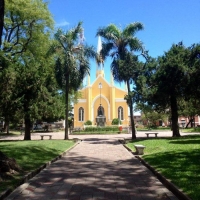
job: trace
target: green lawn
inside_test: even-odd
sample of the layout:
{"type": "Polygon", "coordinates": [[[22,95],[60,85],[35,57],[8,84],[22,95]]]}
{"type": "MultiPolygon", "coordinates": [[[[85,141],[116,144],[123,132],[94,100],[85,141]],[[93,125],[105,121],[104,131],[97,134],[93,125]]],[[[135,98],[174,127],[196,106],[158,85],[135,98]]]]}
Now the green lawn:
{"type": "Polygon", "coordinates": [[[13,188],[19,182],[22,177],[23,176],[29,172],[33,171],[59,155],[74,145],[74,141],[58,140],[37,140],[32,141],[0,141],[0,151],[1,151],[7,155],[8,157],[15,158],[20,167],[23,169],[22,173],[21,173],[10,178],[5,181],[0,181],[0,193],[10,187],[13,188]]]}
{"type": "Polygon", "coordinates": [[[194,127],[196,128],[191,128],[181,129],[182,132],[193,133],[199,132],[197,133],[199,133],[200,131],[200,127],[194,127]]]}
{"type": "Polygon", "coordinates": [[[169,130],[170,132],[171,128],[169,127],[158,127],[152,128],[144,127],[142,128],[136,128],[138,132],[139,131],[168,131],[169,130]]]}
{"type": "Polygon", "coordinates": [[[186,137],[177,138],[159,139],[146,139],[128,142],[126,145],[130,148],[135,152],[134,144],[141,144],[146,146],[144,153],[142,157],[148,163],[167,178],[171,180],[174,184],[180,188],[189,196],[194,200],[200,200],[200,136],[188,136],[186,137]]]}

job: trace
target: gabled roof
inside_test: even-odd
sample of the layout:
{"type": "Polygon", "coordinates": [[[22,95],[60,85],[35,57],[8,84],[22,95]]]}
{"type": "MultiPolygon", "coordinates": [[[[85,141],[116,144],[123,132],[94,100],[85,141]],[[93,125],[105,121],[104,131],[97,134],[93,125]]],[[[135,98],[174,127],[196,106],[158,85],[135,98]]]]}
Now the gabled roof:
{"type": "Polygon", "coordinates": [[[81,90],[85,89],[89,87],[92,87],[95,83],[99,81],[99,79],[103,79],[103,80],[109,87],[113,87],[124,92],[128,92],[126,90],[119,88],[114,85],[112,85],[102,76],[100,74],[90,86],[86,86],[86,87],[81,89],[81,90]]]}

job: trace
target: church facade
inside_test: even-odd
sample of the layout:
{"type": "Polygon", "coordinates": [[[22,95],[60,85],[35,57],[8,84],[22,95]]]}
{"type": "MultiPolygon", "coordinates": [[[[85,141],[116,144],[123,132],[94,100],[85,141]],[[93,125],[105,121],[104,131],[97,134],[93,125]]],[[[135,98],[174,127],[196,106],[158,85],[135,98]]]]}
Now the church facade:
{"type": "MultiPolygon", "coordinates": [[[[104,72],[104,68],[102,63],[97,64],[96,73],[96,78],[94,82],[90,85],[90,76],[88,76],[87,86],[80,90],[79,91],[81,95],[81,99],[78,99],[78,103],[74,105],[74,127],[83,127],[85,122],[89,120],[92,121],[92,125],[103,126],[107,126],[111,125],[113,119],[117,118],[122,121],[122,126],[128,126],[130,124],[128,114],[129,114],[128,107],[126,100],[124,100],[125,95],[127,95],[127,90],[120,89],[114,86],[112,75],[111,74],[111,79],[110,83],[105,79],[104,72]]],[[[101,45],[101,41],[98,37],[98,42],[97,53],[100,53],[101,45]]]]}

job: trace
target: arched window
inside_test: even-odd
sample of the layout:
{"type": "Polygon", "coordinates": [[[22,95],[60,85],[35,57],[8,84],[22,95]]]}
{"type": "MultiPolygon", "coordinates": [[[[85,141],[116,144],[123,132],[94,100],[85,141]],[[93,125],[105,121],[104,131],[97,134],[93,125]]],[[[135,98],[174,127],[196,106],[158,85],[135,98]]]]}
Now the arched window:
{"type": "Polygon", "coordinates": [[[79,109],[79,121],[84,121],[84,110],[81,106],[79,109]]]}
{"type": "Polygon", "coordinates": [[[124,116],[123,109],[120,105],[120,107],[118,107],[118,119],[120,120],[124,120],[124,116]]]}

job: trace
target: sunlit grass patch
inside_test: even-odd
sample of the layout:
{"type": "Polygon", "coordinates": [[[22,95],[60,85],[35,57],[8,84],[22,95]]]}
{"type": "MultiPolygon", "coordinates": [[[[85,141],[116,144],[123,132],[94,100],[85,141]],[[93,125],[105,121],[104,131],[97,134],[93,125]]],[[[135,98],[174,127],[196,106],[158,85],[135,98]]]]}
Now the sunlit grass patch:
{"type": "Polygon", "coordinates": [[[49,161],[50,161],[68,149],[74,145],[74,141],[62,140],[36,140],[32,141],[0,141],[0,150],[9,157],[12,158],[16,159],[18,165],[22,168],[22,172],[17,175],[15,175],[8,179],[4,180],[0,182],[0,193],[5,190],[9,188],[13,188],[14,186],[18,184],[22,177],[29,172],[31,172],[43,165],[49,161]]]}
{"type": "Polygon", "coordinates": [[[160,139],[161,138],[151,139],[147,139],[128,142],[126,145],[134,151],[135,151],[134,144],[141,144],[146,146],[144,152],[143,159],[147,162],[158,171],[167,178],[171,180],[174,184],[180,188],[194,200],[200,200],[200,136],[185,136],[187,137],[160,139]]]}

